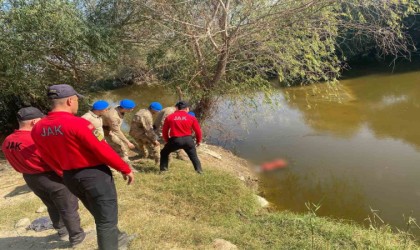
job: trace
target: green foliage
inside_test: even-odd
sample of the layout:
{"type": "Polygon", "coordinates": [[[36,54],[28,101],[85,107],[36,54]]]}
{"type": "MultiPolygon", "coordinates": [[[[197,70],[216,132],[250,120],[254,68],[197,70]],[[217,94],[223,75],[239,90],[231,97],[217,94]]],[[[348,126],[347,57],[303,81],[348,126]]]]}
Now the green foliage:
{"type": "Polygon", "coordinates": [[[80,89],[82,84],[94,80],[101,71],[101,67],[105,67],[104,63],[110,60],[115,59],[121,46],[116,43],[118,33],[111,25],[101,22],[97,23],[89,19],[89,15],[76,6],[75,1],[55,0],[40,0],[24,1],[10,0],[3,2],[0,8],[0,22],[2,31],[0,35],[0,84],[2,91],[0,95],[0,111],[2,115],[0,121],[0,128],[5,129],[14,118],[17,110],[23,106],[33,105],[46,110],[47,106],[45,95],[46,86],[61,83],[77,84],[80,89]]]}
{"type": "Polygon", "coordinates": [[[337,79],[347,59],[358,55],[407,56],[415,47],[405,29],[414,14],[419,13],[420,2],[415,0],[370,1],[354,0],[287,1],[251,0],[238,1],[224,0],[191,1],[153,0],[4,0],[0,2],[0,86],[3,90],[0,94],[0,128],[4,128],[12,120],[17,109],[26,105],[34,105],[46,109],[44,95],[45,87],[54,83],[71,83],[79,89],[91,84],[107,86],[113,85],[117,81],[127,82],[124,78],[151,72],[163,83],[169,86],[181,88],[185,96],[204,110],[210,108],[215,97],[225,94],[240,94],[255,90],[270,93],[272,85],[268,81],[275,76],[283,86],[333,81],[337,79]]]}
{"type": "Polygon", "coordinates": [[[160,34],[154,50],[150,50],[148,63],[155,71],[161,80],[173,86],[180,86],[192,100],[196,101],[217,96],[221,94],[242,92],[246,89],[252,91],[269,91],[267,81],[274,76],[285,86],[333,81],[337,79],[348,57],[369,52],[379,55],[408,56],[415,48],[409,37],[405,32],[404,18],[419,12],[420,3],[416,1],[364,1],[360,0],[342,1],[227,1],[166,1],[162,0],[157,3],[141,3],[152,12],[150,22],[155,34],[160,34]],[[262,80],[257,84],[256,79],[262,80]]]}
{"type": "Polygon", "coordinates": [[[415,43],[407,33],[408,29],[413,26],[413,21],[409,21],[419,13],[419,1],[413,0],[406,0],[402,1],[390,1],[385,4],[373,1],[364,1],[344,2],[341,6],[340,21],[346,24],[347,28],[343,31],[338,39],[340,53],[350,60],[355,58],[368,56],[372,57],[383,58],[386,56],[405,57],[410,57],[410,51],[416,51],[415,43]],[[353,8],[357,4],[358,8],[353,8]],[[369,36],[366,34],[374,34],[369,36]]]}

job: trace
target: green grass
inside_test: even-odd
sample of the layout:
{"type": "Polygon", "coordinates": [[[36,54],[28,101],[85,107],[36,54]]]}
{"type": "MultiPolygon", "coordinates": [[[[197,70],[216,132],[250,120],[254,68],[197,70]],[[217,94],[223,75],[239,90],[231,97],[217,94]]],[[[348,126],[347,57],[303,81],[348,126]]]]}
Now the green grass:
{"type": "MultiPolygon", "coordinates": [[[[317,217],[309,213],[304,215],[287,212],[270,212],[259,207],[254,193],[244,183],[234,176],[212,167],[210,163],[205,163],[205,175],[197,175],[189,162],[174,160],[170,166],[170,171],[162,175],[158,174],[158,168],[150,161],[137,165],[136,179],[134,184],[127,186],[119,174],[115,174],[119,198],[119,228],[131,234],[137,234],[137,238],[132,243],[129,249],[210,249],[214,240],[219,238],[227,240],[236,245],[241,249],[420,249],[414,241],[401,234],[392,234],[388,227],[374,230],[365,229],[355,224],[350,224],[327,218],[317,217]]],[[[19,203],[11,205],[0,214],[1,230],[13,230],[14,222],[23,217],[36,217],[35,211],[41,204],[34,195],[29,199],[23,199],[19,203]]],[[[82,227],[87,228],[94,228],[93,219],[85,209],[81,208],[82,227]]],[[[94,247],[92,242],[85,245],[85,249],[94,247]]]]}
{"type": "Polygon", "coordinates": [[[417,245],[411,240],[406,241],[403,235],[392,234],[387,229],[372,230],[326,218],[315,217],[309,214],[301,215],[285,212],[272,212],[259,208],[253,192],[248,188],[237,178],[219,170],[206,166],[206,172],[203,176],[195,174],[190,164],[180,161],[174,161],[169,172],[163,175],[157,174],[157,166],[154,172],[153,167],[146,165],[138,166],[139,171],[145,171],[138,174],[136,182],[133,186],[127,186],[118,179],[118,189],[120,197],[120,224],[122,229],[140,236],[132,243],[132,249],[179,248],[210,248],[212,243],[215,239],[220,238],[230,241],[241,249],[418,249],[417,245]]]}
{"type": "Polygon", "coordinates": [[[43,205],[40,199],[39,199],[33,194],[30,199],[24,199],[17,203],[10,203],[5,206],[1,206],[0,221],[0,230],[7,230],[14,227],[15,224],[18,220],[26,217],[32,220],[36,218],[32,216],[36,216],[35,212],[39,207],[43,205]]]}

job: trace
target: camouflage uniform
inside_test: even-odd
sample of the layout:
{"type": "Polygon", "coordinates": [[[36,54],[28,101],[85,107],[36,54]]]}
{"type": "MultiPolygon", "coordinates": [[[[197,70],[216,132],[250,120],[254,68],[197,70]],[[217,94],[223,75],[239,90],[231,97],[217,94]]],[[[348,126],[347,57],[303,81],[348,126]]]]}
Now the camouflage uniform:
{"type": "Polygon", "coordinates": [[[141,109],[135,114],[131,123],[130,130],[129,134],[135,139],[144,158],[148,158],[149,152],[157,164],[159,163],[160,157],[160,145],[156,146],[154,143],[159,139],[153,129],[153,119],[151,111],[147,109],[141,109]]]}
{"type": "Polygon", "coordinates": [[[89,111],[81,117],[91,122],[95,129],[94,133],[97,138],[101,141],[104,137],[103,123],[102,118],[91,111],[89,111]]]}
{"type": "Polygon", "coordinates": [[[110,109],[107,113],[103,115],[102,120],[103,118],[103,125],[105,133],[105,137],[110,146],[126,161],[129,161],[128,156],[129,149],[128,146],[129,141],[126,137],[121,130],[121,126],[123,122],[123,115],[118,112],[117,108],[113,109],[110,109]]]}
{"type": "Polygon", "coordinates": [[[161,136],[162,128],[164,122],[167,116],[175,112],[177,108],[173,107],[169,107],[162,109],[162,110],[157,116],[153,124],[153,127],[156,132],[159,136],[161,136]]]}

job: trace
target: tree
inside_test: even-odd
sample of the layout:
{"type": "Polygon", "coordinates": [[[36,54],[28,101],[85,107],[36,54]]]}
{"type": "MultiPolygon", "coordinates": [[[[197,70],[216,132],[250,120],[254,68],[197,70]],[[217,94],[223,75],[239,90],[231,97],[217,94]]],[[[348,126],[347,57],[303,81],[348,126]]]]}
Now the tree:
{"type": "Polygon", "coordinates": [[[2,130],[10,128],[10,122],[15,120],[16,111],[23,106],[34,105],[47,111],[46,95],[45,97],[46,86],[59,83],[70,83],[79,87],[84,83],[91,82],[105,70],[105,63],[116,59],[121,47],[118,42],[118,30],[113,28],[115,22],[110,18],[108,22],[94,18],[91,12],[98,11],[84,8],[81,2],[60,0],[11,0],[7,1],[0,1],[0,86],[2,90],[0,94],[0,113],[2,113],[0,124],[2,130]]]}
{"type": "Polygon", "coordinates": [[[157,0],[155,1],[135,1],[139,9],[143,9],[142,16],[149,20],[147,27],[139,32],[134,31],[130,33],[131,40],[149,48],[148,63],[155,71],[160,79],[175,86],[180,86],[196,104],[196,112],[200,118],[205,118],[218,96],[227,93],[243,93],[249,90],[269,91],[271,86],[268,80],[270,76],[276,76],[284,85],[303,84],[321,81],[334,81],[340,74],[341,68],[346,59],[344,48],[374,46],[380,54],[398,56],[405,55],[415,48],[404,32],[402,19],[408,15],[418,12],[420,2],[405,0],[378,1],[348,0],[304,0],[300,1],[284,0],[241,0],[209,0],[203,1],[157,0]]]}
{"type": "Polygon", "coordinates": [[[209,115],[217,97],[223,94],[259,91],[270,94],[271,88],[270,78],[275,77],[284,85],[303,84],[322,81],[333,81],[339,76],[346,57],[374,49],[380,55],[404,56],[416,48],[405,33],[404,18],[418,12],[420,4],[418,0],[266,0],[48,0],[0,0],[0,86],[2,90],[0,94],[0,128],[4,129],[13,118],[18,108],[30,104],[46,108],[44,93],[46,86],[55,83],[72,83],[77,87],[114,76],[125,67],[149,67],[162,82],[181,89],[195,105],[196,114],[202,119],[209,115]]]}

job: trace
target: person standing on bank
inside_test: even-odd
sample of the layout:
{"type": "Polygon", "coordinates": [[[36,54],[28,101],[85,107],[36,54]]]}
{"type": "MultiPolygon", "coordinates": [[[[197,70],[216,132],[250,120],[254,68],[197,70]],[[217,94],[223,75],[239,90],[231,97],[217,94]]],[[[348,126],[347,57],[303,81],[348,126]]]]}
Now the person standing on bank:
{"type": "Polygon", "coordinates": [[[78,112],[78,98],[81,97],[70,85],[60,84],[49,87],[48,95],[52,103],[52,111],[44,118],[36,123],[31,133],[33,139],[42,157],[53,169],[62,170],[64,183],[73,194],[78,197],[93,216],[95,220],[97,235],[98,246],[100,250],[118,250],[118,241],[123,239],[122,235],[126,235],[119,232],[118,227],[118,212],[117,195],[113,177],[108,165],[120,172],[130,185],[135,179],[130,168],[107,143],[94,135],[95,128],[90,122],[74,115],[78,112]]]}
{"type": "Polygon", "coordinates": [[[97,138],[101,140],[104,138],[103,122],[101,117],[108,111],[109,103],[103,100],[98,100],[93,104],[92,109],[83,115],[82,118],[83,118],[91,122],[95,129],[94,133],[97,138]]]}
{"type": "Polygon", "coordinates": [[[125,114],[132,111],[136,105],[134,101],[128,99],[124,99],[120,101],[120,105],[114,109],[110,110],[103,115],[103,126],[106,138],[108,142],[115,151],[119,153],[122,159],[128,163],[130,162],[128,155],[129,149],[134,149],[136,146],[129,141],[121,130],[121,128],[125,114]]]}
{"type": "MultiPolygon", "coordinates": [[[[162,136],[162,128],[165,120],[167,116],[174,113],[177,109],[174,105],[173,107],[167,107],[162,109],[162,111],[157,114],[153,127],[155,132],[158,136],[159,139],[158,139],[160,143],[164,144],[164,142],[162,136]]],[[[176,150],[175,152],[176,156],[177,159],[184,160],[184,161],[188,160],[188,156],[187,155],[184,151],[180,150],[176,150]]]]}
{"type": "Polygon", "coordinates": [[[168,166],[169,154],[179,149],[184,149],[193,164],[194,168],[197,173],[202,174],[202,170],[200,161],[197,155],[196,148],[192,136],[192,131],[194,131],[196,136],[196,143],[199,147],[202,138],[202,134],[200,126],[196,118],[188,114],[189,110],[188,102],[180,101],[175,105],[178,110],[166,118],[163,126],[162,133],[163,138],[166,143],[164,147],[161,151],[160,171],[168,171],[168,166]]]}
{"type": "Polygon", "coordinates": [[[159,113],[162,109],[162,105],[158,102],[152,102],[147,109],[140,109],[134,116],[131,123],[129,134],[135,139],[144,158],[148,158],[150,152],[157,165],[160,159],[159,150],[160,152],[160,144],[158,141],[158,137],[153,129],[153,115],[159,113]]]}
{"type": "Polygon", "coordinates": [[[17,114],[17,118],[19,123],[19,129],[15,131],[5,139],[2,145],[2,150],[6,158],[12,167],[18,172],[22,173],[24,179],[30,189],[40,198],[47,208],[48,213],[54,227],[57,231],[60,238],[68,237],[69,240],[73,247],[81,243],[85,238],[85,233],[80,225],[80,218],[78,212],[78,200],[68,189],[63,183],[62,175],[62,171],[58,169],[57,173],[44,162],[37,149],[31,136],[31,131],[34,126],[44,115],[41,111],[33,107],[27,107],[19,110],[17,114]]]}

